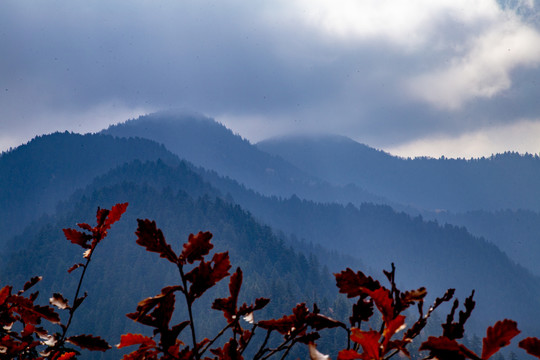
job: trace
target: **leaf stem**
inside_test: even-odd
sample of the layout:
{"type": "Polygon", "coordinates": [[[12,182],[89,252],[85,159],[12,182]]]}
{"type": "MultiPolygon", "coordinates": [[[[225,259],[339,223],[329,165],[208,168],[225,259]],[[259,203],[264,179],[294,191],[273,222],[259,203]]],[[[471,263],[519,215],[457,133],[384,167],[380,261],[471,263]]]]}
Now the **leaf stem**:
{"type": "Polygon", "coordinates": [[[183,265],[179,262],[177,265],[181,278],[183,286],[182,292],[186,300],[188,311],[190,322],[190,326],[192,338],[194,353],[196,360],[200,359],[201,354],[199,352],[197,348],[197,343],[196,336],[195,327],[191,303],[188,292],[187,281],[184,274],[183,269],[183,265]]]}
{"type": "Polygon", "coordinates": [[[80,277],[78,285],[72,303],[72,307],[70,307],[69,312],[69,318],[67,323],[65,327],[63,327],[63,332],[59,342],[62,345],[73,318],[74,313],[76,309],[75,305],[77,301],[82,285],[86,271],[90,262],[95,249],[95,247],[93,248],[89,254],[86,263],[83,267],[83,271],[80,277]]]}

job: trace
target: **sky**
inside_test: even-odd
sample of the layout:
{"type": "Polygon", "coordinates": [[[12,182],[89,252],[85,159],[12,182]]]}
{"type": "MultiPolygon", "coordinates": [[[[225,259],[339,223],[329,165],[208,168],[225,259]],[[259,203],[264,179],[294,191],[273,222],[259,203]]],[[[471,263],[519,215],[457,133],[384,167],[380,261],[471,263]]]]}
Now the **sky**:
{"type": "Polygon", "coordinates": [[[156,111],[179,108],[199,112],[214,118],[253,143],[267,138],[289,134],[314,133],[340,134],[399,156],[478,157],[506,151],[540,153],[540,4],[532,0],[406,0],[274,0],[270,1],[208,0],[111,1],[99,0],[1,0],[0,8],[0,152],[24,143],[35,136],[56,131],[95,132],[115,123],[156,111]]]}

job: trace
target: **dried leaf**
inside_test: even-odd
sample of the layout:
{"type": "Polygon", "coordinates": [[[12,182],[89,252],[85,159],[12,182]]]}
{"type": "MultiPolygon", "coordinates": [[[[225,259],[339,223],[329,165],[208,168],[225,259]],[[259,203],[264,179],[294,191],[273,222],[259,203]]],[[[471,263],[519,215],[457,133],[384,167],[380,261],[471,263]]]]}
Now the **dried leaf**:
{"type": "Polygon", "coordinates": [[[40,276],[34,276],[36,277],[32,277],[29,281],[24,284],[23,289],[23,290],[18,293],[20,294],[26,291],[42,280],[42,277],[40,276]]]}
{"type": "Polygon", "coordinates": [[[77,309],[82,303],[86,298],[88,295],[86,291],[83,296],[77,298],[74,302],[73,307],[73,311],[77,309]]]}
{"type": "Polygon", "coordinates": [[[81,263],[77,263],[79,264],[75,264],[68,269],[68,273],[70,273],[74,271],[76,269],[80,267],[84,267],[85,265],[81,263]]]}
{"type": "Polygon", "coordinates": [[[315,343],[309,343],[308,346],[310,358],[312,360],[331,360],[330,356],[329,355],[325,355],[319,352],[316,348],[316,347],[315,343]]]}
{"type": "Polygon", "coordinates": [[[400,299],[403,305],[409,305],[415,302],[422,301],[425,297],[427,295],[427,291],[425,287],[422,287],[416,290],[407,291],[401,294],[400,299]]]}
{"type": "Polygon", "coordinates": [[[69,309],[68,300],[64,298],[61,294],[57,293],[54,293],[52,297],[49,300],[50,304],[60,309],[69,309]]]}

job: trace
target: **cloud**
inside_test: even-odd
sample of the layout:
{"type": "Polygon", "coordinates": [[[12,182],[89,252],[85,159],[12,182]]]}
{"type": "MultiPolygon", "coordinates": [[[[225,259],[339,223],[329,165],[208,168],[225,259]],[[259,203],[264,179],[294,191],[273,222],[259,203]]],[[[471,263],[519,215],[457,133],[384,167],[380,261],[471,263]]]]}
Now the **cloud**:
{"type": "Polygon", "coordinates": [[[520,66],[535,67],[540,63],[540,33],[533,28],[522,24],[513,17],[495,25],[471,39],[464,54],[455,56],[448,62],[448,66],[418,76],[412,79],[409,84],[411,92],[419,98],[438,107],[450,109],[458,109],[468,102],[477,98],[491,98],[510,88],[512,84],[511,72],[520,66]]]}
{"type": "MultiPolygon", "coordinates": [[[[540,92],[534,84],[526,84],[538,70],[538,32],[515,6],[499,7],[495,1],[439,0],[379,1],[281,0],[249,2],[239,0],[131,1],[122,3],[96,0],[83,6],[67,0],[33,3],[17,0],[0,1],[0,47],[7,56],[0,56],[0,128],[4,130],[2,143],[13,144],[8,138],[29,138],[42,132],[92,126],[94,117],[106,124],[106,110],[114,104],[123,111],[111,111],[109,122],[116,122],[121,113],[131,116],[136,112],[181,107],[211,115],[254,141],[267,136],[291,132],[329,131],[347,135],[378,146],[394,146],[438,133],[454,136],[489,126],[505,124],[523,118],[536,119],[540,106],[534,100],[540,92]]],[[[524,2],[519,9],[530,9],[532,5],[524,2]]]]}

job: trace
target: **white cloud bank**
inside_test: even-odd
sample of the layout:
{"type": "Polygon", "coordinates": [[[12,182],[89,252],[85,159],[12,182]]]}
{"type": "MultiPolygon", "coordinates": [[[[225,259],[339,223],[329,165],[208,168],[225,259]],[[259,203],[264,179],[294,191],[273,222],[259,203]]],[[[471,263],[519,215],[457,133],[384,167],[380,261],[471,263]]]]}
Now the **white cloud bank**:
{"type": "Polygon", "coordinates": [[[419,62],[424,61],[419,67],[420,71],[402,77],[403,90],[413,98],[445,110],[458,110],[466,103],[477,98],[490,98],[510,88],[512,84],[511,72],[520,66],[535,67],[540,63],[540,32],[515,13],[525,8],[532,10],[535,4],[531,1],[519,1],[512,7],[503,8],[495,0],[425,0],[397,1],[387,0],[341,0],[338,7],[333,0],[293,0],[298,18],[309,26],[335,41],[344,41],[350,44],[375,41],[392,47],[406,55],[417,56],[419,62]],[[430,58],[436,59],[436,63],[430,63],[430,58]]]}
{"type": "Polygon", "coordinates": [[[442,156],[454,158],[476,158],[484,156],[487,157],[497,153],[502,153],[506,151],[516,151],[520,153],[527,153],[540,154],[540,122],[531,120],[522,120],[516,123],[498,126],[463,134],[456,137],[451,137],[442,135],[429,137],[412,141],[408,143],[390,148],[384,149],[392,154],[404,157],[430,156],[438,158],[442,156]],[[508,148],[508,144],[513,144],[513,148],[508,148]]]}

